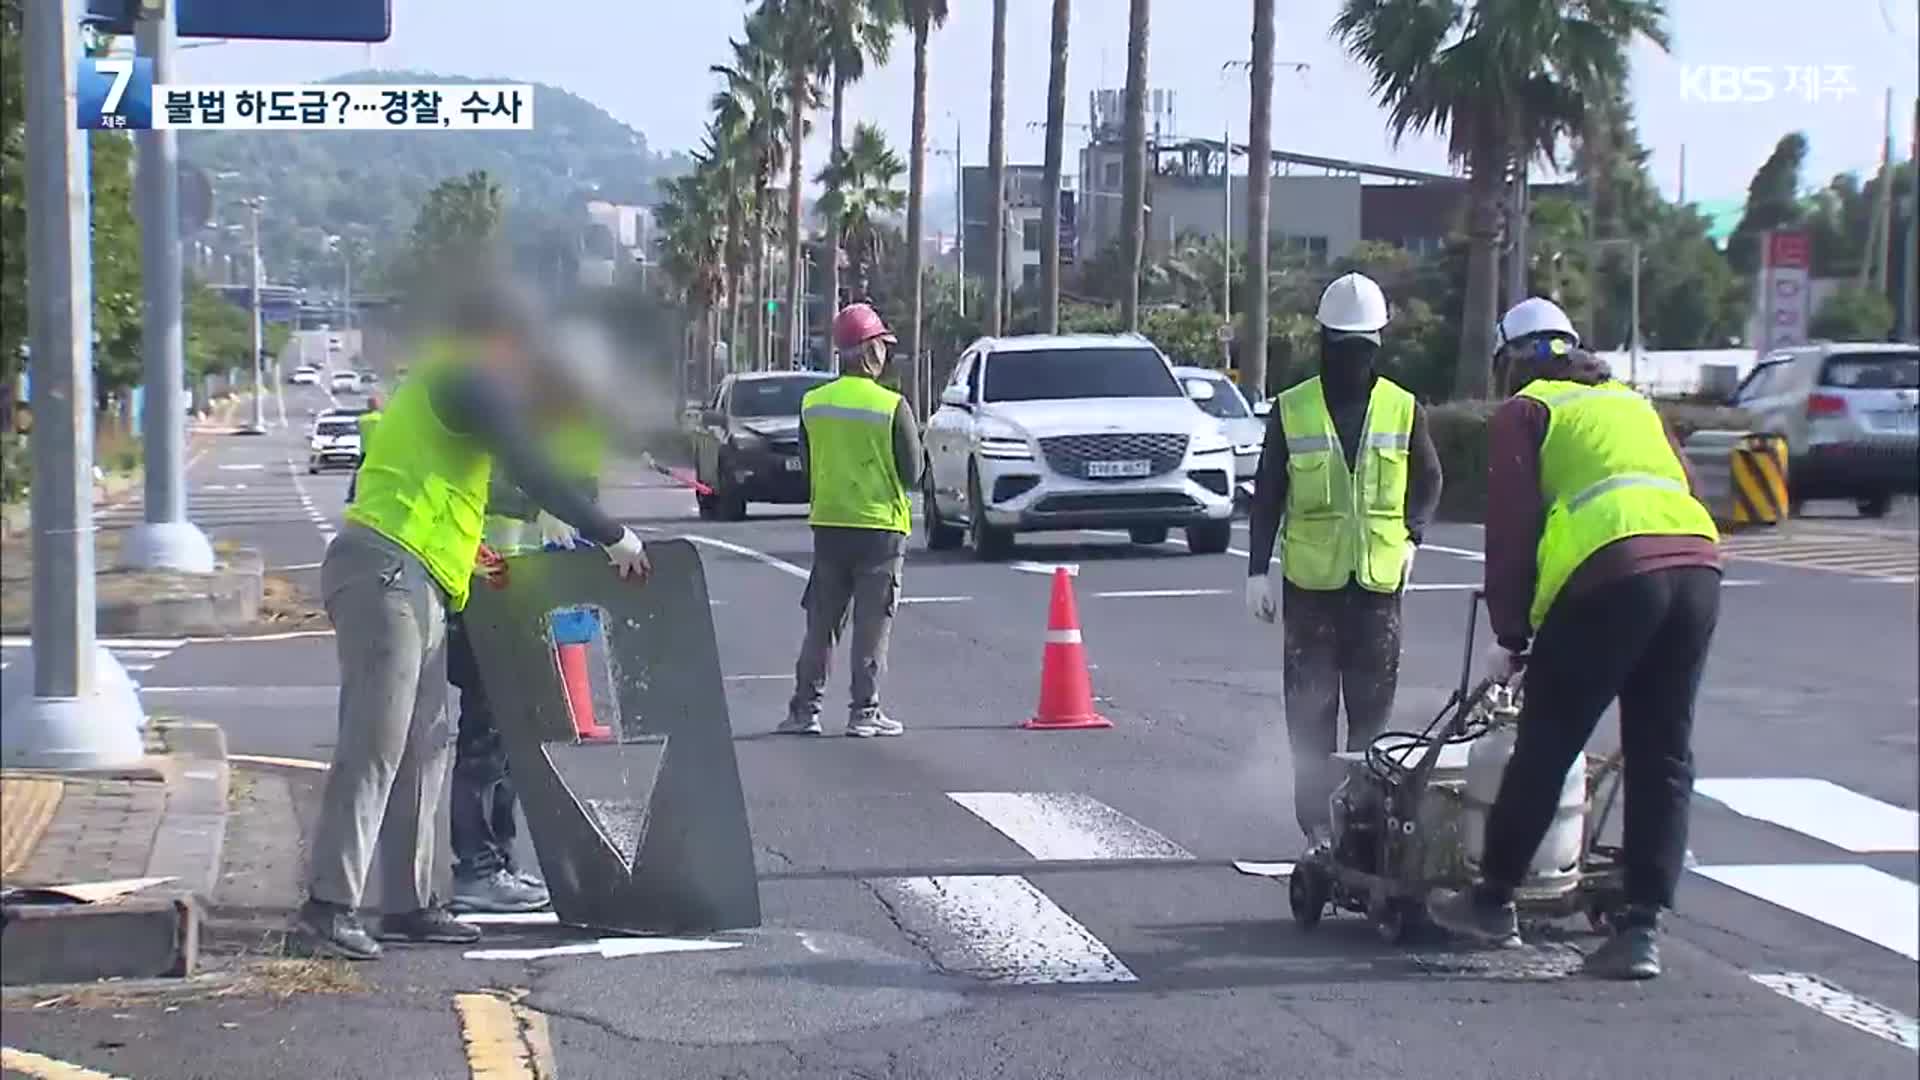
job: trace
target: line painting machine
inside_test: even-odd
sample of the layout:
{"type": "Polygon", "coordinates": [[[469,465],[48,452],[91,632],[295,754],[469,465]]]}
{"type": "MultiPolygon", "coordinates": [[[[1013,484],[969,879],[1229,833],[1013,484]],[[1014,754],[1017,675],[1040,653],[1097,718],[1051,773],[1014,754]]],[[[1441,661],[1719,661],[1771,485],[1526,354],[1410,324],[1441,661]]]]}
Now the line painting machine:
{"type": "MultiPolygon", "coordinates": [[[[1288,884],[1291,914],[1303,929],[1315,929],[1329,908],[1366,915],[1388,943],[1403,944],[1430,924],[1425,900],[1434,890],[1466,888],[1477,876],[1486,819],[1514,745],[1520,715],[1521,679],[1510,684],[1489,678],[1469,687],[1481,591],[1471,595],[1459,683],[1435,717],[1420,732],[1384,731],[1364,750],[1333,755],[1345,774],[1331,797],[1331,836],[1308,851],[1293,867],[1288,884]]],[[[1625,906],[1620,847],[1600,841],[1620,789],[1620,756],[1580,755],[1564,779],[1556,814],[1514,898],[1521,917],[1539,919],[1585,914],[1596,931],[1625,906]]]]}

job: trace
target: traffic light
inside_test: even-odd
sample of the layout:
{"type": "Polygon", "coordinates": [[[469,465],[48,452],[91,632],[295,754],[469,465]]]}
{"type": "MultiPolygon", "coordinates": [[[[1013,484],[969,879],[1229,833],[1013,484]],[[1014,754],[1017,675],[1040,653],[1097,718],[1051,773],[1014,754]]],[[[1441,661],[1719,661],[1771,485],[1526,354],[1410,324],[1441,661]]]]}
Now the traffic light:
{"type": "Polygon", "coordinates": [[[766,310],[769,315],[774,315],[778,313],[780,302],[776,299],[768,299],[766,302],[766,310]]]}

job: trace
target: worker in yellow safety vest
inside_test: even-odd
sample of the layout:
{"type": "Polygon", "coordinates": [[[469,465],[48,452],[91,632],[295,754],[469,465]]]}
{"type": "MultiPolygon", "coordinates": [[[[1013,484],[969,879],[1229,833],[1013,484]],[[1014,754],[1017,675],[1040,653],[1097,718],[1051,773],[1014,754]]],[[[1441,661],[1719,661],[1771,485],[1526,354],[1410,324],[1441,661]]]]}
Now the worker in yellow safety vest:
{"type": "Polygon", "coordinates": [[[1612,378],[1606,363],[1586,352],[1565,313],[1549,300],[1531,297],[1507,312],[1498,325],[1499,356],[1521,386],[1490,420],[1485,597],[1496,642],[1487,665],[1496,677],[1525,679],[1517,739],[1485,826],[1482,880],[1472,888],[1436,897],[1430,907],[1436,923],[1485,940],[1518,940],[1514,897],[1549,827],[1565,780],[1608,705],[1619,702],[1625,793],[1624,871],[1627,908],[1609,919],[1614,935],[1586,961],[1590,974],[1640,980],[1660,974],[1657,934],[1660,912],[1671,907],[1684,866],[1692,779],[1691,734],[1695,701],[1718,612],[1721,567],[1714,522],[1696,495],[1685,457],[1648,398],[1612,378]]]}
{"type": "Polygon", "coordinates": [[[1320,373],[1279,394],[1270,416],[1251,505],[1247,603],[1254,618],[1272,623],[1277,605],[1268,579],[1276,535],[1280,530],[1285,718],[1292,751],[1296,819],[1313,847],[1328,839],[1340,708],[1345,702],[1348,751],[1364,750],[1386,727],[1396,692],[1400,657],[1401,601],[1415,550],[1438,504],[1443,476],[1423,411],[1411,393],[1375,370],[1389,309],[1378,284],[1354,272],[1329,284],[1318,306],[1320,373]]]}
{"type": "Polygon", "coordinates": [[[365,451],[356,496],[321,565],[321,594],[335,633],[341,683],[336,744],[310,849],[306,902],[296,916],[289,943],[299,953],[364,960],[380,955],[379,940],[466,943],[478,935],[433,903],[433,822],[452,744],[446,721],[446,617],[464,609],[477,568],[489,484],[496,460],[527,497],[604,547],[619,576],[643,579],[650,569],[642,542],[561,480],[518,418],[538,383],[531,364],[542,321],[524,293],[485,281],[464,298],[455,315],[460,334],[433,340],[414,357],[413,375],[394,392],[365,451]],[[382,858],[384,914],[370,935],[357,916],[377,839],[382,858]]]}
{"type": "Polygon", "coordinates": [[[918,481],[922,457],[917,425],[904,397],[880,384],[895,338],[870,306],[856,302],[839,311],[833,324],[834,343],[841,357],[842,377],[806,393],[801,405],[801,452],[810,487],[814,559],[803,599],[807,625],[795,672],[795,689],[778,732],[820,735],[819,711],[834,646],[851,615],[851,686],[847,736],[899,736],[904,727],[881,711],[879,695],[891,622],[898,600],[906,542],[911,530],[909,492],[918,481]]]}

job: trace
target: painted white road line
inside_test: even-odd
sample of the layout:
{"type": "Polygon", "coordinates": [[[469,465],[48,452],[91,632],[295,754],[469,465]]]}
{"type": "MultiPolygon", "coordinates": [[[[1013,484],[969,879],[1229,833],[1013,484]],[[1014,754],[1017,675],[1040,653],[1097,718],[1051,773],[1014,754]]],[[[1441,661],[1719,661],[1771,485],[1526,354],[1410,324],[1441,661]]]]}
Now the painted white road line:
{"type": "Polygon", "coordinates": [[[913,597],[899,597],[898,602],[902,604],[938,604],[971,602],[974,598],[967,596],[917,596],[913,597]]]}
{"type": "Polygon", "coordinates": [[[241,644],[282,642],[297,639],[334,637],[335,633],[333,629],[321,629],[279,632],[270,634],[226,636],[204,636],[189,638],[188,642],[192,644],[241,644]]]}
{"type": "Polygon", "coordinates": [[[1485,562],[1486,558],[1483,552],[1467,549],[1431,544],[1423,544],[1419,547],[1421,552],[1434,552],[1452,555],[1475,562],[1485,562]]]}
{"type": "Polygon", "coordinates": [[[1920,813],[1876,800],[1825,780],[1799,777],[1763,778],[1702,779],[1695,782],[1694,791],[1744,816],[1772,823],[1854,853],[1920,852],[1920,813]]]}
{"type": "Polygon", "coordinates": [[[1406,591],[1414,592],[1431,591],[1469,591],[1479,589],[1483,586],[1478,582],[1409,582],[1405,587],[1406,591]]]}
{"type": "MultiPolygon", "coordinates": [[[[109,649],[162,650],[154,654],[162,656],[188,643],[189,639],[105,637],[96,637],[95,644],[109,649]]],[[[30,648],[32,642],[31,635],[0,635],[0,648],[30,648]]]]}
{"type": "Polygon", "coordinates": [[[321,761],[277,756],[233,753],[228,755],[228,761],[237,763],[302,769],[312,771],[330,771],[330,763],[321,761]]]}
{"type": "Polygon", "coordinates": [[[1121,590],[1094,592],[1093,596],[1101,598],[1172,598],[1228,595],[1231,590],[1219,589],[1145,589],[1143,590],[1121,590]]]}
{"type": "Polygon", "coordinates": [[[1753,981],[1830,1018],[1913,1051],[1920,1051],[1920,1024],[1913,1018],[1845,990],[1816,976],[1798,973],[1754,973],[1749,976],[1753,981]]]}
{"type": "Polygon", "coordinates": [[[594,942],[543,947],[484,949],[467,951],[462,955],[468,960],[533,960],[572,955],[598,955],[606,959],[702,951],[719,951],[740,948],[743,942],[671,938],[636,937],[632,938],[601,938],[594,942]]]}
{"type": "Polygon", "coordinates": [[[1695,866],[1695,873],[1915,960],[1920,960],[1920,886],[1862,864],[1801,864],[1695,866]]]}
{"type": "Polygon", "coordinates": [[[724,681],[764,681],[785,680],[793,677],[789,672],[785,674],[746,674],[723,676],[724,681]]]}
{"type": "Polygon", "coordinates": [[[458,921],[478,926],[493,925],[524,926],[538,925],[543,926],[558,925],[557,913],[550,911],[533,912],[501,913],[475,912],[463,913],[456,915],[458,921]]]}
{"type": "Polygon", "coordinates": [[[1077,577],[1079,570],[1079,564],[1062,564],[1042,563],[1022,560],[1007,563],[1008,568],[1015,571],[1052,576],[1057,569],[1064,568],[1070,576],[1077,577]]]}
{"type": "Polygon", "coordinates": [[[802,580],[806,580],[809,576],[808,570],[795,564],[758,550],[717,538],[693,534],[680,534],[679,538],[695,543],[708,546],[755,560],[802,580]]]}
{"type": "Polygon", "coordinates": [[[289,572],[317,570],[323,565],[319,561],[268,568],[273,572],[289,572]]]}
{"type": "Polygon", "coordinates": [[[1093,934],[1022,877],[993,875],[895,878],[875,882],[890,898],[905,923],[925,935],[941,968],[992,982],[1017,985],[1128,983],[1137,981],[1133,973],[1093,934]]]}
{"type": "Polygon", "coordinates": [[[260,471],[266,468],[265,464],[257,463],[243,463],[239,464],[223,464],[216,467],[222,471],[260,471]]]}
{"type": "Polygon", "coordinates": [[[1275,862],[1244,860],[1237,860],[1232,864],[1238,872],[1248,875],[1269,878],[1291,877],[1295,863],[1281,861],[1275,862]]]}
{"type": "Polygon", "coordinates": [[[1194,857],[1180,845],[1100,801],[1080,793],[1017,792],[950,792],[948,797],[986,822],[1034,857],[1043,860],[1152,859],[1185,860],[1194,857]]]}

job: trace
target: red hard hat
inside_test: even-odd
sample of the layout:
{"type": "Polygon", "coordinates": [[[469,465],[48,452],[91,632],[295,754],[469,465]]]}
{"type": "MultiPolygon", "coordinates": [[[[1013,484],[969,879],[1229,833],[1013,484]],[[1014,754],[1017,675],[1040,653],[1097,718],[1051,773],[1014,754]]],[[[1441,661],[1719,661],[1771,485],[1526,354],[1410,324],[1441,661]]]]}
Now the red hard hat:
{"type": "Polygon", "coordinates": [[[897,340],[871,306],[865,303],[852,303],[841,309],[834,320],[833,331],[835,347],[842,350],[852,349],[876,338],[891,344],[897,340]]]}

